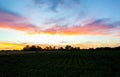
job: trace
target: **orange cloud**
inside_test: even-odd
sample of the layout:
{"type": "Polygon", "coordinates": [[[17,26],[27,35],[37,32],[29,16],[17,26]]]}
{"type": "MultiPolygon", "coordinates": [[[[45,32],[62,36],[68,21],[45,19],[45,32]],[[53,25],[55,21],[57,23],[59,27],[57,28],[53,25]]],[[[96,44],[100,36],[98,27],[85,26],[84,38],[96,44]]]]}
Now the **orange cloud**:
{"type": "MultiPolygon", "coordinates": [[[[71,25],[73,26],[68,27],[70,26],[64,27],[66,26],[61,26],[59,25],[48,28],[50,29],[42,30],[38,27],[30,24],[26,19],[19,16],[6,13],[0,12],[0,28],[4,28],[16,30],[25,32],[29,34],[41,34],[39,33],[54,34],[69,35],[110,35],[115,34],[113,33],[117,31],[119,34],[120,27],[116,27],[115,23],[114,25],[113,23],[112,25],[105,22],[107,20],[103,19],[95,20],[90,20],[86,22],[81,23],[84,25],[82,27],[81,24],[77,26],[71,25]]],[[[42,27],[44,28],[44,24],[42,27]]],[[[49,25],[50,24],[46,25],[49,26],[49,25]]]]}
{"type": "Polygon", "coordinates": [[[44,31],[45,33],[56,34],[72,35],[109,35],[110,31],[114,31],[113,32],[118,29],[110,27],[107,25],[87,25],[85,26],[79,26],[65,27],[55,26],[51,28],[44,31]]]}
{"type": "Polygon", "coordinates": [[[120,36],[120,32],[119,31],[118,36],[120,36]]]}
{"type": "Polygon", "coordinates": [[[45,33],[56,34],[72,35],[115,35],[115,34],[120,32],[120,27],[118,26],[114,23],[108,23],[108,20],[110,19],[89,19],[91,20],[87,20],[83,22],[80,22],[82,23],[78,25],[66,26],[61,26],[57,25],[48,29],[44,31],[45,33]]]}
{"type": "Polygon", "coordinates": [[[0,28],[4,28],[11,29],[15,30],[22,31],[29,33],[39,32],[40,30],[40,29],[34,26],[26,24],[20,24],[6,23],[0,23],[0,28]]]}

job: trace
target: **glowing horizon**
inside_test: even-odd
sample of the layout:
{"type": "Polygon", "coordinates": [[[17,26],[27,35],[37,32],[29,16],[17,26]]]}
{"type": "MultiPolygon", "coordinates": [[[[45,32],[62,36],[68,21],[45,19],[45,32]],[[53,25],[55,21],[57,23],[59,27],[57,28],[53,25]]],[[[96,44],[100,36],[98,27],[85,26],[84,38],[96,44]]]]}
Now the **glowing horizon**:
{"type": "Polygon", "coordinates": [[[107,47],[113,47],[120,46],[120,16],[120,12],[119,8],[120,2],[119,0],[113,0],[115,1],[109,0],[59,0],[0,0],[0,50],[9,49],[20,49],[26,45],[30,45],[35,44],[41,45],[43,47],[48,45],[57,46],[63,46],[67,45],[76,46],[82,48],[86,48],[107,47]]]}

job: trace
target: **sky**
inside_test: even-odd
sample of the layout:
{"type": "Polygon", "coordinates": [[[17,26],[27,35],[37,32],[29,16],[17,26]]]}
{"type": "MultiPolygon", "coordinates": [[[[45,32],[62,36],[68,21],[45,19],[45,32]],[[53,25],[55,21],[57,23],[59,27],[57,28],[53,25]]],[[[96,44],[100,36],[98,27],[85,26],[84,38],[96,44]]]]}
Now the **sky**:
{"type": "Polygon", "coordinates": [[[1,50],[6,49],[21,49],[26,45],[38,45],[42,46],[42,47],[51,45],[52,46],[60,46],[71,45],[75,47],[85,48],[108,47],[113,47],[120,46],[120,9],[119,11],[120,5],[120,0],[0,0],[0,48],[1,50]]]}

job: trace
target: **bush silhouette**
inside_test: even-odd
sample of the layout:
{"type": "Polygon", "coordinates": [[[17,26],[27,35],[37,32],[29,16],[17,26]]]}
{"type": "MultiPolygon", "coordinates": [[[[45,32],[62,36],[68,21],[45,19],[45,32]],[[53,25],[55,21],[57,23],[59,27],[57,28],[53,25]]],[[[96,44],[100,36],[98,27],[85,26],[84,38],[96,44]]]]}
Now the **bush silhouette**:
{"type": "Polygon", "coordinates": [[[42,50],[42,48],[38,46],[33,45],[31,46],[28,45],[24,47],[23,50],[24,51],[38,51],[42,50]]]}

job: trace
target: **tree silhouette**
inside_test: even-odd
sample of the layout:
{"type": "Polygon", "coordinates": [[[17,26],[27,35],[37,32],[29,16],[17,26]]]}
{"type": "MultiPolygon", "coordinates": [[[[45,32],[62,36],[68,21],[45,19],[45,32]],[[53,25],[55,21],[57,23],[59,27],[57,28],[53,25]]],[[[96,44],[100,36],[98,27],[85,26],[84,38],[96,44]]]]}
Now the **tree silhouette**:
{"type": "Polygon", "coordinates": [[[30,47],[29,45],[28,45],[24,47],[23,50],[24,51],[29,51],[30,47]]]}
{"type": "Polygon", "coordinates": [[[71,50],[72,48],[72,46],[68,45],[66,45],[65,49],[67,50],[71,50]]]}
{"type": "Polygon", "coordinates": [[[42,48],[38,46],[33,45],[31,46],[28,45],[24,47],[23,50],[24,51],[38,51],[42,50],[42,48]]]}

